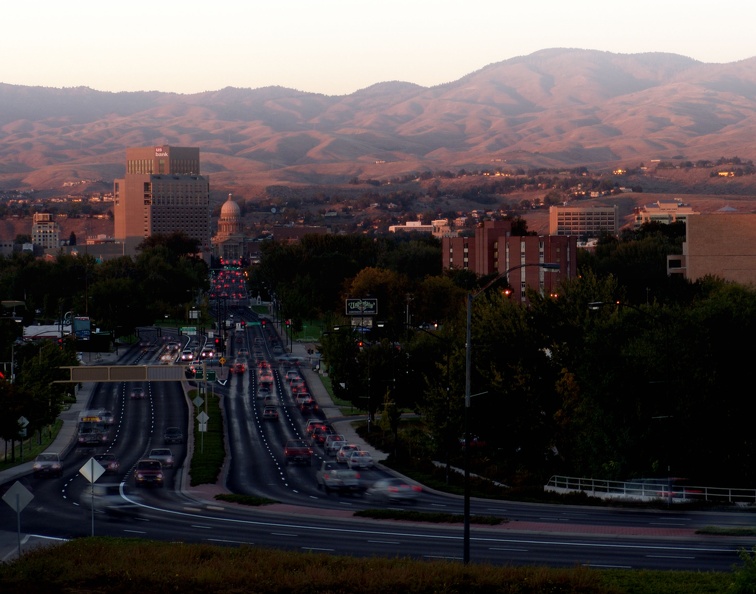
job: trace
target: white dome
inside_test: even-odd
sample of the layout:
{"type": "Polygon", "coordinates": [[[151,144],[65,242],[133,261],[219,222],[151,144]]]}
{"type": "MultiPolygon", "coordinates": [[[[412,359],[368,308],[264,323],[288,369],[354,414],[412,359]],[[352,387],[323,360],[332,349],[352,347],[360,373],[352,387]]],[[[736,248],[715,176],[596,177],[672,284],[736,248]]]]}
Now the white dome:
{"type": "Polygon", "coordinates": [[[223,204],[220,213],[220,218],[223,219],[239,218],[241,213],[240,212],[240,208],[237,203],[232,200],[230,196],[229,196],[228,200],[223,204]]]}

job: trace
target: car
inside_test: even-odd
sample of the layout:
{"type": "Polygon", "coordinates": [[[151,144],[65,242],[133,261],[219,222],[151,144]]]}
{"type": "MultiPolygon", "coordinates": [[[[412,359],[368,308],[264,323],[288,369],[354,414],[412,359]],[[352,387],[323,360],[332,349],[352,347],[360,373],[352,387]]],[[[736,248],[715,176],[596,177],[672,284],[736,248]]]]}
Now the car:
{"type": "Polygon", "coordinates": [[[262,418],[265,420],[277,420],[279,417],[279,413],[277,407],[272,405],[266,405],[263,411],[262,418]]]}
{"type": "Polygon", "coordinates": [[[120,465],[119,461],[114,454],[110,453],[106,453],[104,454],[98,454],[94,456],[94,459],[105,469],[106,473],[113,474],[117,473],[119,469],[120,465]]]}
{"type": "Polygon", "coordinates": [[[341,447],[347,443],[346,437],[341,434],[333,434],[327,436],[323,444],[325,452],[329,455],[335,455],[341,447]]]}
{"type": "Polygon", "coordinates": [[[361,450],[359,445],[353,444],[343,444],[339,449],[336,454],[336,462],[346,464],[349,457],[355,451],[361,450]]]}
{"type": "Polygon", "coordinates": [[[115,423],[115,419],[114,415],[112,411],[103,409],[100,413],[101,422],[107,426],[111,426],[115,423]]]}
{"type": "Polygon", "coordinates": [[[183,361],[192,361],[194,358],[194,354],[192,350],[190,349],[184,349],[181,354],[180,359],[183,361]]]}
{"type": "Polygon", "coordinates": [[[134,472],[135,486],[143,486],[152,485],[160,487],[164,487],[164,475],[161,462],[156,459],[142,459],[137,462],[134,472]]]}
{"type": "Polygon", "coordinates": [[[319,426],[315,427],[311,434],[311,441],[313,445],[323,445],[325,441],[328,436],[336,434],[335,428],[327,424],[324,426],[319,426]]]}
{"type": "Polygon", "coordinates": [[[393,503],[395,502],[410,503],[414,503],[419,497],[422,491],[421,487],[407,483],[406,481],[400,478],[386,478],[376,481],[366,492],[367,496],[393,503]]]}
{"type": "Polygon", "coordinates": [[[184,438],[181,429],[178,427],[172,427],[174,426],[165,428],[163,436],[165,444],[179,444],[183,443],[184,438]]]}
{"type": "Polygon", "coordinates": [[[35,459],[33,466],[33,471],[35,476],[53,476],[58,477],[62,476],[62,464],[58,453],[40,453],[35,459]]]}
{"type": "Polygon", "coordinates": [[[308,436],[312,436],[312,433],[318,428],[325,428],[329,426],[328,422],[321,419],[310,419],[307,423],[305,431],[308,436]]]}
{"type": "Polygon", "coordinates": [[[145,392],[144,388],[140,387],[133,387],[130,393],[130,398],[133,399],[144,399],[145,397],[145,392]]]}
{"type": "Polygon", "coordinates": [[[236,359],[231,369],[232,372],[241,374],[246,372],[248,364],[246,358],[240,358],[242,357],[236,359]]]}
{"type": "Polygon", "coordinates": [[[172,451],[168,448],[152,448],[147,458],[160,461],[163,467],[170,468],[174,467],[174,459],[172,451]]]}
{"type": "Polygon", "coordinates": [[[213,348],[211,347],[204,347],[201,352],[200,355],[200,359],[202,360],[211,359],[215,356],[215,352],[213,348]]]}
{"type": "Polygon", "coordinates": [[[93,506],[95,512],[102,513],[116,517],[138,516],[141,512],[141,506],[134,502],[134,496],[127,500],[121,494],[121,485],[118,483],[94,483],[85,487],[80,496],[80,506],[86,509],[92,509],[93,506]]]}
{"type": "Polygon", "coordinates": [[[372,468],[374,465],[374,461],[371,454],[368,451],[360,450],[352,453],[347,460],[347,465],[350,469],[359,468],[372,468]]]}

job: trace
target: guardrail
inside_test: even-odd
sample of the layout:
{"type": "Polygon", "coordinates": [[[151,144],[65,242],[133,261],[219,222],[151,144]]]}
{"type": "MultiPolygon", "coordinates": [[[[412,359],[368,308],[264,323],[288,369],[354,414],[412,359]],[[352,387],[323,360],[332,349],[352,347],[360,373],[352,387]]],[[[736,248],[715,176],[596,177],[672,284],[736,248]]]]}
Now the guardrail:
{"type": "Polygon", "coordinates": [[[544,487],[546,491],[562,493],[582,492],[588,495],[605,499],[631,499],[643,501],[660,500],[669,500],[675,503],[694,501],[704,501],[746,505],[756,505],[756,489],[699,486],[682,484],[676,479],[639,479],[627,481],[617,481],[589,478],[582,478],[553,475],[544,487]]]}

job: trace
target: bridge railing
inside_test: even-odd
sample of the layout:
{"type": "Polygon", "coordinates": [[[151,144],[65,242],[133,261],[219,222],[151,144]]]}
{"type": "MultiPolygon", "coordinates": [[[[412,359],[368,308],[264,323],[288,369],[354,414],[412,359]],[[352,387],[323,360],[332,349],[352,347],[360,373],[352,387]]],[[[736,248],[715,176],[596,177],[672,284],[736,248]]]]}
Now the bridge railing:
{"type": "Polygon", "coordinates": [[[657,499],[662,500],[669,500],[675,503],[694,501],[703,501],[747,505],[756,505],[756,489],[700,486],[684,484],[678,479],[638,479],[621,481],[553,475],[543,489],[547,491],[561,493],[582,492],[588,495],[605,499],[622,499],[648,501],[657,499]]]}

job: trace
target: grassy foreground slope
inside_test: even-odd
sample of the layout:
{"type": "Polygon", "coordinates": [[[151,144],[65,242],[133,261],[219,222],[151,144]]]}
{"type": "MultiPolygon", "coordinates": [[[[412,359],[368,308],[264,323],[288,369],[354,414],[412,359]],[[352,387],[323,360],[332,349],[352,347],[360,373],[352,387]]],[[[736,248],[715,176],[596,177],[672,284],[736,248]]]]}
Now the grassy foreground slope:
{"type": "Polygon", "coordinates": [[[563,569],[536,567],[497,567],[485,565],[464,566],[457,562],[377,558],[361,559],[316,553],[285,552],[254,547],[229,548],[202,544],[163,543],[144,540],[95,537],[78,539],[57,546],[45,547],[28,552],[19,560],[0,566],[0,591],[30,594],[56,592],[96,593],[173,592],[193,594],[246,592],[250,593],[347,594],[401,593],[406,594],[490,594],[633,593],[676,594],[682,592],[694,594],[731,592],[734,574],[722,573],[599,570],[582,567],[563,569]]]}

